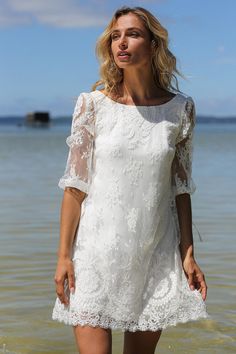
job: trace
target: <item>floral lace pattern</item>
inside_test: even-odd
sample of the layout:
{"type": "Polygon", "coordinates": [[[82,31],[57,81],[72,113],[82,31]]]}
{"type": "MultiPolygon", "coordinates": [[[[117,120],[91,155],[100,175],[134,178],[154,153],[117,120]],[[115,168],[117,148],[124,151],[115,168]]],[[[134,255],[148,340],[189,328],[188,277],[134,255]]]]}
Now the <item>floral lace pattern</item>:
{"type": "Polygon", "coordinates": [[[185,104],[184,109],[181,116],[182,118],[181,129],[176,141],[176,155],[173,161],[172,167],[172,171],[174,183],[175,195],[186,193],[193,194],[196,189],[196,187],[191,177],[192,169],[192,165],[193,143],[192,144],[193,136],[193,129],[195,125],[195,106],[193,101],[190,97],[185,104]]]}
{"type": "Polygon", "coordinates": [[[132,331],[141,330],[150,330],[155,331],[178,323],[208,317],[205,306],[199,291],[190,291],[182,266],[178,246],[180,236],[176,211],[175,196],[182,193],[193,193],[195,189],[191,176],[193,130],[195,122],[195,110],[192,98],[179,93],[170,101],[159,106],[127,106],[113,101],[97,90],[90,93],[82,93],[78,98],[73,116],[71,136],[66,139],[70,148],[65,173],[59,182],[59,187],[71,186],[85,191],[87,195],[83,202],[79,227],[76,234],[73,251],[73,258],[76,280],[76,289],[74,294],[70,294],[70,304],[66,308],[57,298],[53,311],[53,319],[72,325],[87,325],[132,331]]]}
{"type": "Polygon", "coordinates": [[[75,187],[87,193],[88,193],[88,188],[90,175],[93,145],[94,129],[93,121],[95,116],[93,102],[89,95],[81,94],[78,98],[74,110],[71,129],[71,135],[66,140],[67,145],[70,147],[68,158],[64,175],[59,182],[59,187],[63,189],[67,186],[75,187]]]}

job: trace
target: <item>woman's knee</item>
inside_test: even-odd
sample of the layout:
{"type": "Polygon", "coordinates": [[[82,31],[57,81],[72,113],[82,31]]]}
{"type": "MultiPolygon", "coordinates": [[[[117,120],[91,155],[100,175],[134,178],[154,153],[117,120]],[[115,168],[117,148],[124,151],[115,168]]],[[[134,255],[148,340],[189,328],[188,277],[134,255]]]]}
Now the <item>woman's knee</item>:
{"type": "Polygon", "coordinates": [[[74,332],[78,349],[80,354],[111,354],[112,350],[112,334],[110,329],[100,328],[102,327],[82,326],[79,325],[74,327],[74,332]]]}
{"type": "Polygon", "coordinates": [[[161,331],[154,331],[156,332],[148,331],[140,331],[132,332],[126,331],[124,335],[124,343],[123,354],[154,354],[156,347],[157,344],[161,335],[161,331]]]}

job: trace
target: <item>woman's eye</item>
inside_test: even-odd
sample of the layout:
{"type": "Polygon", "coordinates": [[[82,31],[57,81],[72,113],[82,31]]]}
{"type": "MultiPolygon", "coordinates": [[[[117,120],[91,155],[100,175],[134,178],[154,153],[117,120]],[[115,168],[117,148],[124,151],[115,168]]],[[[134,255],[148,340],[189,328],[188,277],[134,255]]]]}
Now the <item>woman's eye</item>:
{"type": "Polygon", "coordinates": [[[118,36],[119,35],[115,34],[111,36],[111,39],[114,40],[118,38],[118,36]]]}
{"type": "MultiPolygon", "coordinates": [[[[139,35],[139,33],[135,32],[131,32],[127,35],[129,35],[133,37],[138,37],[139,35]]],[[[119,38],[119,34],[112,34],[111,37],[112,40],[115,40],[119,38]]]]}
{"type": "Polygon", "coordinates": [[[133,32],[132,31],[131,36],[133,36],[137,37],[139,34],[137,32],[133,32]]]}

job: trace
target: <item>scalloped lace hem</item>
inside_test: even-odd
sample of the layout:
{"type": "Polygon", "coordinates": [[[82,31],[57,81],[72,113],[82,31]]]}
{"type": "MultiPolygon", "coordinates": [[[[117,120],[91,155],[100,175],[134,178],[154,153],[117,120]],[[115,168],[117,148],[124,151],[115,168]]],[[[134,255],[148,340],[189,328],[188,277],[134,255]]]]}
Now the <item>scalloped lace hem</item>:
{"type": "Polygon", "coordinates": [[[65,324],[74,326],[79,325],[84,326],[86,325],[94,327],[109,328],[113,330],[129,331],[133,332],[138,331],[156,331],[165,329],[169,327],[174,326],[192,321],[202,320],[205,319],[209,319],[210,317],[207,312],[203,312],[195,315],[188,316],[184,314],[180,317],[173,316],[173,317],[163,320],[162,323],[155,323],[153,319],[150,319],[150,321],[137,322],[133,321],[128,322],[120,321],[104,316],[97,316],[93,318],[88,319],[84,319],[84,315],[75,314],[69,315],[66,311],[65,313],[58,311],[54,309],[52,316],[52,319],[65,324]]]}

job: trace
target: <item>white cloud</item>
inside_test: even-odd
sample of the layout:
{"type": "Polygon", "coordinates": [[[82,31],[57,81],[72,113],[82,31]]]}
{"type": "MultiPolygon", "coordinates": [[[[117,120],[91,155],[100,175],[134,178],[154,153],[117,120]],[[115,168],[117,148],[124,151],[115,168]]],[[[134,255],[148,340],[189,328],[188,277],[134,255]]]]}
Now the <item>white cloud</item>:
{"type": "MultiPolygon", "coordinates": [[[[106,0],[24,0],[1,0],[0,5],[0,27],[9,27],[30,24],[34,22],[54,27],[71,28],[105,26],[109,21],[114,10],[124,5],[122,2],[113,2],[106,0]]],[[[162,5],[170,1],[168,0],[142,0],[131,1],[126,2],[126,6],[144,6],[148,4],[162,5]]],[[[160,18],[166,24],[178,22],[192,22],[192,17],[180,18],[176,19],[170,16],[164,16],[160,18]]]]}
{"type": "Polygon", "coordinates": [[[89,4],[84,2],[79,3],[75,0],[2,0],[0,6],[0,27],[10,27],[16,25],[21,25],[33,23],[34,21],[54,27],[59,27],[70,28],[81,27],[104,26],[109,20],[109,18],[104,11],[100,11],[96,1],[91,0],[89,4]]]}
{"type": "Polygon", "coordinates": [[[29,23],[28,17],[23,15],[19,17],[10,7],[8,1],[4,0],[6,1],[2,0],[4,1],[0,2],[0,27],[15,26],[13,25],[21,24],[25,24],[29,23]]]}

